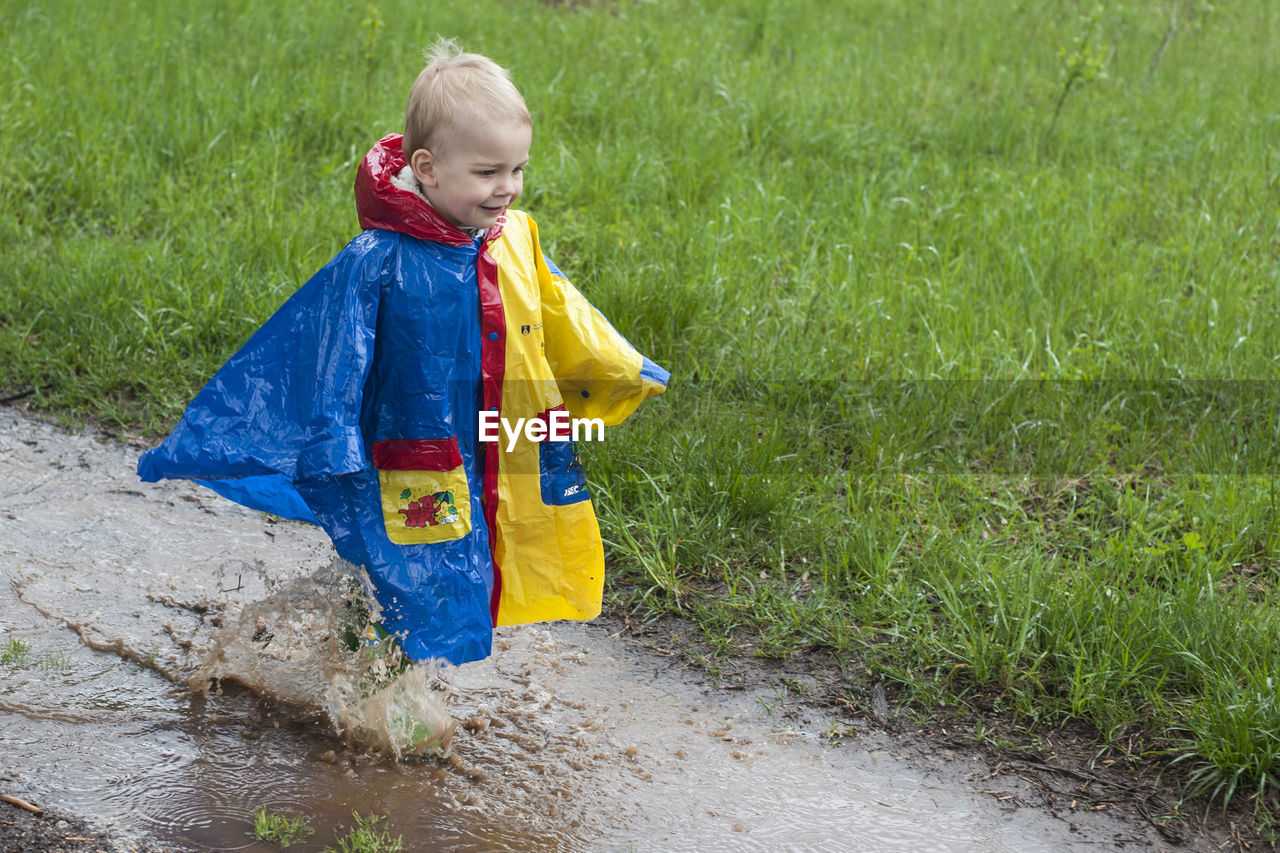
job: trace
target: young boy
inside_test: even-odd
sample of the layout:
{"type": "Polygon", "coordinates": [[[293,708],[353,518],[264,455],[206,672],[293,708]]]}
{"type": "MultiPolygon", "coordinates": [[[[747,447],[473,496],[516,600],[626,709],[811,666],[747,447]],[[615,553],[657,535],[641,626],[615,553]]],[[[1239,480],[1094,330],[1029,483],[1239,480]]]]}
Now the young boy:
{"type": "Polygon", "coordinates": [[[519,197],[531,139],[529,111],[504,68],[444,41],[435,48],[407,98],[405,136],[387,135],[364,157],[355,180],[356,203],[363,232],[289,299],[197,395],[170,437],[138,460],[141,479],[190,478],[248,507],[322,525],[342,558],[366,569],[382,612],[382,625],[414,660],[441,658],[456,664],[488,656],[493,626],[556,619],[590,619],[601,611],[603,548],[578,457],[562,426],[570,417],[617,425],[647,397],[664,391],[669,374],[637,352],[542,254],[534,220],[510,207],[519,197]]]}

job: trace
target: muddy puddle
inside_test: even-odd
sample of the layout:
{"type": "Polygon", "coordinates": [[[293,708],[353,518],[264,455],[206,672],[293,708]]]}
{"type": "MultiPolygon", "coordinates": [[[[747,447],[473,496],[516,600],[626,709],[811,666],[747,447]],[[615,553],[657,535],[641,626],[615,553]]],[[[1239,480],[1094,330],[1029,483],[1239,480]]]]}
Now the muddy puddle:
{"type": "MultiPolygon", "coordinates": [[[[565,623],[501,630],[492,659],[430,674],[416,689],[458,724],[448,755],[396,762],[350,745],[334,731],[324,674],[231,661],[226,671],[250,669],[261,683],[252,691],[225,680],[205,697],[184,687],[200,663],[245,608],[281,595],[337,595],[332,552],[322,532],[304,525],[274,522],[189,484],[140,485],[132,476],[137,449],[43,424],[12,410],[0,410],[0,648],[11,652],[0,668],[0,773],[10,791],[102,824],[127,848],[133,838],[177,850],[277,850],[247,836],[255,809],[306,816],[315,832],[301,849],[320,850],[352,824],[352,813],[385,815],[410,850],[817,850],[1006,851],[1096,849],[1142,834],[1101,814],[1073,816],[1074,825],[984,792],[978,767],[955,761],[911,761],[891,735],[874,730],[830,745],[821,719],[802,725],[778,713],[786,696],[710,690],[678,662],[611,638],[602,625],[565,623]]],[[[305,643],[321,629],[312,627],[275,643],[305,643]]]]}

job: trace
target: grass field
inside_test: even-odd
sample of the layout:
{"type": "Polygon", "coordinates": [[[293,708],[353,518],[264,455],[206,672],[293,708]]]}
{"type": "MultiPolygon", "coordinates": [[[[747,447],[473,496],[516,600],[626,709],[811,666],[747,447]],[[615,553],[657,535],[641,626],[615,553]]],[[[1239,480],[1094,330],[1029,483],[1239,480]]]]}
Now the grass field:
{"type": "Polygon", "coordinates": [[[1180,757],[1188,787],[1274,815],[1280,772],[1280,527],[1276,478],[1280,448],[1280,7],[1267,0],[1102,3],[916,0],[670,2],[262,3],[3,3],[5,56],[0,89],[0,393],[151,436],[168,430],[193,392],[274,308],[357,232],[350,190],[357,158],[382,134],[400,129],[404,95],[428,43],[445,33],[511,67],[535,118],[534,152],[521,205],[539,220],[546,251],[638,347],[674,373],[671,390],[587,454],[613,568],[611,597],[646,614],[677,612],[697,626],[711,655],[823,653],[895,686],[913,709],[984,696],[984,708],[1015,713],[1031,733],[1075,719],[1095,727],[1103,745],[1140,730],[1143,753],[1180,757]]]}

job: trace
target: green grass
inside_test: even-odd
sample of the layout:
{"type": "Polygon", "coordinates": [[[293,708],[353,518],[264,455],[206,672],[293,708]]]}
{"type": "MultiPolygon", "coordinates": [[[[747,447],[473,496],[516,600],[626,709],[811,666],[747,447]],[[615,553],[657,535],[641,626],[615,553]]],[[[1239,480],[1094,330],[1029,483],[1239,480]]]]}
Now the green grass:
{"type": "Polygon", "coordinates": [[[253,827],[251,834],[254,838],[286,848],[306,840],[313,832],[305,816],[290,817],[286,815],[268,812],[264,807],[255,810],[253,827]]]}
{"type": "Polygon", "coordinates": [[[70,660],[65,652],[45,652],[32,659],[31,654],[32,647],[30,641],[19,638],[10,638],[0,645],[0,665],[19,667],[35,666],[46,671],[65,670],[70,667],[70,660]]]}
{"type": "Polygon", "coordinates": [[[30,642],[21,639],[9,638],[0,649],[0,665],[15,665],[20,666],[26,663],[30,653],[30,642]]]}
{"type": "Polygon", "coordinates": [[[325,847],[326,853],[400,853],[404,850],[403,837],[398,835],[393,838],[388,829],[382,826],[387,817],[380,815],[371,815],[367,818],[353,812],[355,826],[339,839],[336,851],[332,848],[325,847]]]}
{"type": "Polygon", "coordinates": [[[1177,757],[1193,790],[1274,809],[1280,626],[1277,493],[1280,230],[1280,9],[1266,0],[1110,3],[898,2],[532,2],[310,4],[304,14],[240,1],[199,8],[6,3],[0,115],[0,396],[28,392],[38,406],[154,435],[167,430],[193,392],[272,310],[357,231],[350,193],[356,159],[382,134],[399,129],[403,99],[425,46],[442,32],[509,65],[535,116],[534,156],[521,205],[538,219],[547,252],[645,353],[674,372],[672,389],[585,453],[612,565],[611,599],[647,614],[676,613],[698,627],[713,654],[828,654],[892,683],[917,707],[987,695],[1033,732],[1076,719],[1095,726],[1103,743],[1140,729],[1150,750],[1177,757]]]}

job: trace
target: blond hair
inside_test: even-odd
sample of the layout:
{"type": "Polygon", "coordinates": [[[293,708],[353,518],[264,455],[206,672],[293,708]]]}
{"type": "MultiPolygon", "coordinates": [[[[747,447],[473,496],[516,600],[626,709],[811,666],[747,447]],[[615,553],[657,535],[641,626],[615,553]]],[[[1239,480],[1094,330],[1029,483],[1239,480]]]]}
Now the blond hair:
{"type": "Polygon", "coordinates": [[[414,151],[425,148],[439,155],[457,122],[476,118],[503,119],[531,125],[531,118],[524,100],[505,69],[485,56],[463,52],[455,39],[440,39],[426,53],[426,65],[411,87],[407,101],[402,149],[406,160],[411,159],[414,151]]]}

